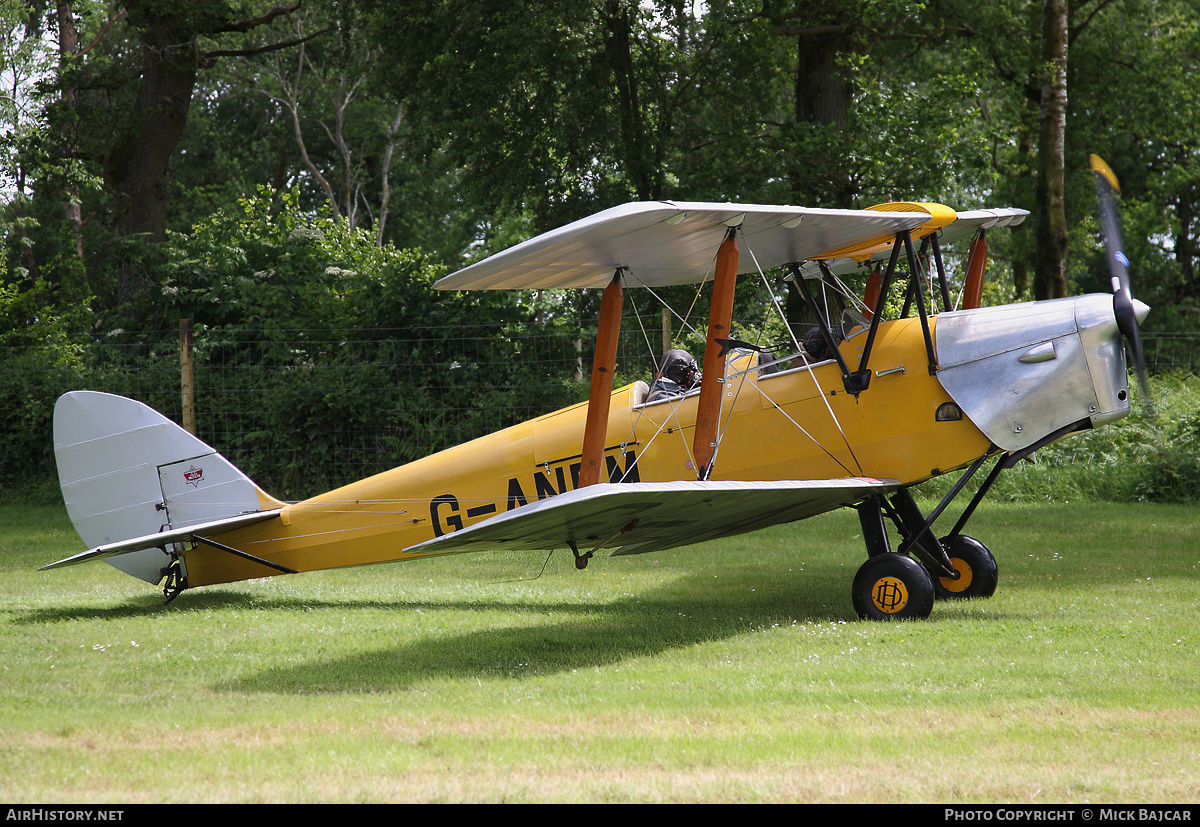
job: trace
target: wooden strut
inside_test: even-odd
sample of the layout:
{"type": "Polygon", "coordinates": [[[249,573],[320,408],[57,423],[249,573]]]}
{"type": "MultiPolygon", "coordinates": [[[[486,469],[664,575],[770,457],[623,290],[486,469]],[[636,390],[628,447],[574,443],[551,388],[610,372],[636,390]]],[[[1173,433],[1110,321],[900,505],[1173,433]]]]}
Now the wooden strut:
{"type": "Polygon", "coordinates": [[[618,339],[623,305],[623,291],[619,269],[603,293],[596,342],[583,444],[579,482],[580,488],[601,482],[601,470],[605,468],[604,452],[614,378],[618,339]]]}
{"type": "Polygon", "coordinates": [[[865,307],[863,312],[868,321],[873,319],[882,288],[882,273],[880,264],[876,266],[869,275],[864,296],[865,303],[865,307]]]}
{"type": "Polygon", "coordinates": [[[963,309],[974,309],[981,306],[983,285],[988,253],[984,229],[981,228],[970,247],[963,302],[963,309]]]}
{"type": "Polygon", "coordinates": [[[725,374],[726,350],[717,340],[729,338],[738,265],[738,247],[736,239],[736,228],[731,228],[718,251],[714,271],[713,291],[708,331],[704,357],[702,380],[697,410],[693,449],[698,479],[709,480],[715,453],[725,374]]]}

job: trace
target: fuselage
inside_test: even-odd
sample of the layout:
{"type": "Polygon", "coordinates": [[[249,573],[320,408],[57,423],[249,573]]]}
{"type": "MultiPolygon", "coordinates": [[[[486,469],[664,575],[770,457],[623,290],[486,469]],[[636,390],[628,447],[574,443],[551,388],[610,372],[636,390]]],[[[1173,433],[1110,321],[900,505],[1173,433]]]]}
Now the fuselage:
{"type": "MultiPolygon", "coordinates": [[[[965,466],[988,454],[1020,449],[1072,423],[1085,427],[1124,416],[1129,409],[1124,359],[1108,296],[1089,297],[946,314],[929,319],[944,367],[932,372],[919,319],[881,322],[871,357],[870,388],[856,396],[845,391],[840,368],[833,360],[810,364],[800,358],[770,366],[758,353],[744,352],[730,357],[722,386],[722,422],[712,480],[781,480],[862,477],[893,480],[904,487],[965,466]]],[[[255,556],[301,571],[425,557],[404,549],[578,486],[587,403],[580,403],[284,508],[279,519],[229,532],[217,539],[255,556]]],[[[693,446],[697,400],[696,393],[645,405],[646,384],[637,383],[613,391],[604,452],[610,482],[696,480],[693,446]]],[[[201,546],[186,553],[188,581],[195,586],[263,576],[262,566],[201,546]]],[[[867,336],[852,334],[839,344],[844,361],[856,366],[867,336]]]]}

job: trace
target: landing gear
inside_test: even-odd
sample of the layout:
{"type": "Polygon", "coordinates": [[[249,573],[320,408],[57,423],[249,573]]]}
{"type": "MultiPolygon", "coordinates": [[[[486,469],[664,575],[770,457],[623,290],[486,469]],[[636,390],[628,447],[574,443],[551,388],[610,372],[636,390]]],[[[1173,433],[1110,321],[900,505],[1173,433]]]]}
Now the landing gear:
{"type": "Polygon", "coordinates": [[[852,596],[854,606],[860,618],[873,620],[920,619],[928,617],[934,604],[934,585],[927,571],[912,558],[896,554],[883,554],[871,558],[860,568],[853,581],[852,596]]]}
{"type": "Polygon", "coordinates": [[[165,578],[163,582],[164,606],[170,603],[181,593],[188,588],[187,576],[181,557],[174,556],[166,570],[165,578]]]}
{"type": "Polygon", "coordinates": [[[928,617],[935,599],[989,598],[995,591],[998,579],[997,564],[989,549],[975,538],[959,533],[973,507],[961,518],[951,534],[938,540],[932,530],[932,524],[947,502],[943,502],[930,518],[923,515],[908,491],[900,489],[887,498],[875,497],[860,504],[858,509],[869,558],[856,575],[852,590],[852,600],[860,618],[878,620],[928,617]],[[892,551],[884,516],[891,519],[902,538],[899,550],[892,551]]]}
{"type": "Polygon", "coordinates": [[[984,544],[972,537],[965,535],[942,538],[941,542],[953,568],[958,575],[957,579],[934,575],[933,583],[937,599],[965,599],[990,597],[994,594],[998,580],[998,569],[994,556],[984,544]]]}

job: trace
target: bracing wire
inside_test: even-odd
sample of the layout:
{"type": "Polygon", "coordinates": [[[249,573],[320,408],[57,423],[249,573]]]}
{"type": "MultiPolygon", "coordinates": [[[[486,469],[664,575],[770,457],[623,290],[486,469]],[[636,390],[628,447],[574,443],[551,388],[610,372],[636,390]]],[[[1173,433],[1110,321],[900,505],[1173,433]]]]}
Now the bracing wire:
{"type": "MultiPolygon", "coordinates": [[[[687,316],[682,316],[673,308],[648,285],[642,282],[640,282],[636,285],[645,289],[659,302],[661,306],[667,308],[683,327],[698,337],[701,337],[700,332],[695,329],[688,320],[699,296],[700,290],[704,283],[708,281],[708,274],[701,282],[693,299],[692,304],[688,310],[687,316]]],[[[636,275],[631,272],[628,274],[631,279],[636,280],[636,275]]]]}
{"type": "MultiPolygon", "coordinates": [[[[792,340],[796,345],[798,353],[808,371],[808,373],[817,389],[818,393],[839,433],[848,452],[855,465],[859,470],[859,474],[862,474],[862,468],[848,439],[837,417],[829,403],[826,395],[818,380],[803,348],[796,341],[795,334],[786,323],[786,317],[775,296],[774,291],[770,290],[766,277],[753,252],[747,244],[747,249],[751,256],[759,276],[768,287],[768,291],[771,296],[772,302],[776,310],[784,321],[792,340]]],[[[831,453],[817,442],[818,445],[832,457],[831,453]]],[[[777,410],[781,410],[778,406],[772,403],[777,410]]],[[[802,428],[807,436],[812,437],[802,428]]],[[[846,466],[839,461],[838,465],[846,466]]],[[[796,422],[789,417],[789,421],[796,422]]]]}
{"type": "Polygon", "coordinates": [[[635,318],[637,319],[639,327],[655,368],[656,372],[662,370],[664,365],[660,364],[659,355],[656,354],[654,346],[651,342],[649,335],[643,323],[642,318],[636,304],[636,301],[631,292],[630,297],[630,302],[633,308],[635,318]]]}

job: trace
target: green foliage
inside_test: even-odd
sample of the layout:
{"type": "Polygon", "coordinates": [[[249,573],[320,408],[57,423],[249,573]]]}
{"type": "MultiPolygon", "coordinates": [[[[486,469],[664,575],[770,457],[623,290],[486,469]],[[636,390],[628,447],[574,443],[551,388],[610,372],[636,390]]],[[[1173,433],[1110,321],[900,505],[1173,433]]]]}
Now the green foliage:
{"type": "MultiPolygon", "coordinates": [[[[1037,451],[1032,462],[1024,462],[1001,474],[988,499],[1026,503],[1083,501],[1193,503],[1200,501],[1200,378],[1186,373],[1150,377],[1154,414],[1147,416],[1136,397],[1131,415],[1098,429],[1076,434],[1037,451]]],[[[950,475],[925,483],[921,489],[930,496],[942,496],[956,477],[950,475]]],[[[975,490],[978,478],[968,485],[967,491],[975,490]]]]}
{"type": "Polygon", "coordinates": [[[45,355],[35,352],[20,352],[3,360],[3,368],[0,372],[0,418],[5,424],[0,430],[0,484],[11,486],[25,484],[53,473],[53,449],[51,439],[51,415],[55,399],[63,392],[72,389],[72,384],[50,366],[45,355]]]}
{"type": "MultiPolygon", "coordinates": [[[[575,341],[589,342],[599,292],[443,294],[430,289],[445,262],[452,267],[621,200],[663,198],[854,206],[901,198],[935,200],[965,209],[1003,203],[1033,209],[1039,12],[1033,4],[843,0],[820,5],[733,0],[692,6],[665,0],[553,0],[547,3],[345,1],[277,18],[270,33],[256,27],[234,43],[217,23],[256,15],[251,3],[136,3],[115,20],[100,0],[69,4],[86,53],[61,62],[51,39],[53,6],[3,1],[0,64],[16,84],[0,101],[5,266],[0,264],[0,348],[5,349],[0,410],[7,424],[0,481],[49,471],[49,411],[63,388],[94,387],[134,396],[179,417],[177,320],[193,319],[203,434],[282,494],[320,487],[485,433],[580,398],[575,341]],[[159,245],[111,232],[126,208],[98,186],[114,136],[140,137],[126,116],[134,107],[138,28],[157,13],[179,20],[183,32],[224,32],[195,44],[197,55],[222,44],[243,57],[205,60],[197,75],[185,135],[170,163],[169,238],[159,245]],[[813,116],[824,81],[852,90],[841,119],[813,116]],[[362,227],[381,218],[385,171],[393,197],[386,235],[404,244],[380,246],[362,227]],[[281,103],[284,86],[306,78],[296,135],[281,103]],[[359,223],[313,213],[326,199],[317,169],[339,190],[332,203],[359,223]],[[257,52],[255,48],[326,28],[335,27],[296,49],[257,52]],[[352,82],[355,105],[315,90],[352,82]],[[66,199],[82,203],[80,226],[63,219],[66,199]],[[135,303],[117,306],[118,283],[137,294],[135,303]],[[834,58],[818,66],[809,47],[827,48],[834,58]],[[301,163],[298,136],[314,163],[301,163]],[[392,137],[398,158],[383,161],[392,137]]],[[[1074,290],[1107,289],[1086,153],[1104,154],[1123,181],[1122,207],[1138,296],[1153,305],[1147,331],[1193,330],[1200,311],[1194,252],[1200,229],[1200,137],[1195,112],[1200,39],[1194,0],[1117,0],[1080,15],[1071,54],[1068,205],[1074,290]]],[[[1183,402],[1177,417],[1142,424],[1151,438],[1099,452],[1085,467],[1107,469],[1086,496],[1163,498],[1192,497],[1188,453],[1195,431],[1183,402]],[[1126,466],[1156,469],[1131,488],[1126,466]]],[[[992,235],[988,302],[1021,298],[1033,256],[1032,220],[1015,232],[992,235]]],[[[1038,454],[1047,497],[1068,495],[1082,471],[1052,461],[1058,451],[1116,438],[1139,422],[1135,416],[1112,430],[1080,436],[1038,454]]],[[[769,344],[784,338],[782,327],[743,310],[766,299],[742,292],[738,309],[744,337],[769,344]]],[[[622,356],[619,378],[649,378],[645,359],[622,356]]],[[[1037,487],[1024,466],[1008,476],[1029,491],[1037,487]]],[[[696,350],[700,336],[677,330],[677,343],[696,350]]]]}
{"type": "Polygon", "coordinates": [[[52,447],[50,437],[50,413],[58,394],[70,389],[85,362],[86,348],[67,332],[74,326],[71,317],[85,311],[79,308],[61,313],[54,313],[51,286],[40,280],[24,292],[14,284],[0,284],[0,354],[7,354],[0,368],[0,434],[0,482],[26,482],[52,463],[52,447]]]}
{"type": "MultiPolygon", "coordinates": [[[[55,399],[64,391],[86,388],[130,396],[181,422],[179,343],[172,332],[181,317],[193,320],[199,435],[278,497],[298,498],[348,482],[578,401],[587,387],[575,378],[576,360],[586,357],[573,347],[580,334],[571,305],[543,299],[531,304],[547,322],[529,327],[530,297],[508,292],[447,293],[432,289],[443,270],[422,253],[376,245],[371,234],[335,219],[304,213],[294,193],[275,201],[265,189],[230,211],[218,211],[144,263],[158,288],[149,300],[105,314],[91,340],[68,337],[64,320],[44,314],[23,327],[10,321],[0,345],[5,367],[0,374],[0,414],[8,421],[0,464],[0,484],[10,485],[53,474],[49,423],[55,399]]],[[[33,312],[40,299],[9,287],[0,291],[0,321],[33,312]]]]}
{"type": "Polygon", "coordinates": [[[1131,472],[1129,484],[1132,498],[1149,501],[1187,503],[1200,501],[1200,378],[1189,374],[1159,377],[1151,387],[1156,412],[1151,418],[1140,413],[1117,433],[1125,440],[1107,453],[1117,465],[1129,468],[1131,472]]]}

